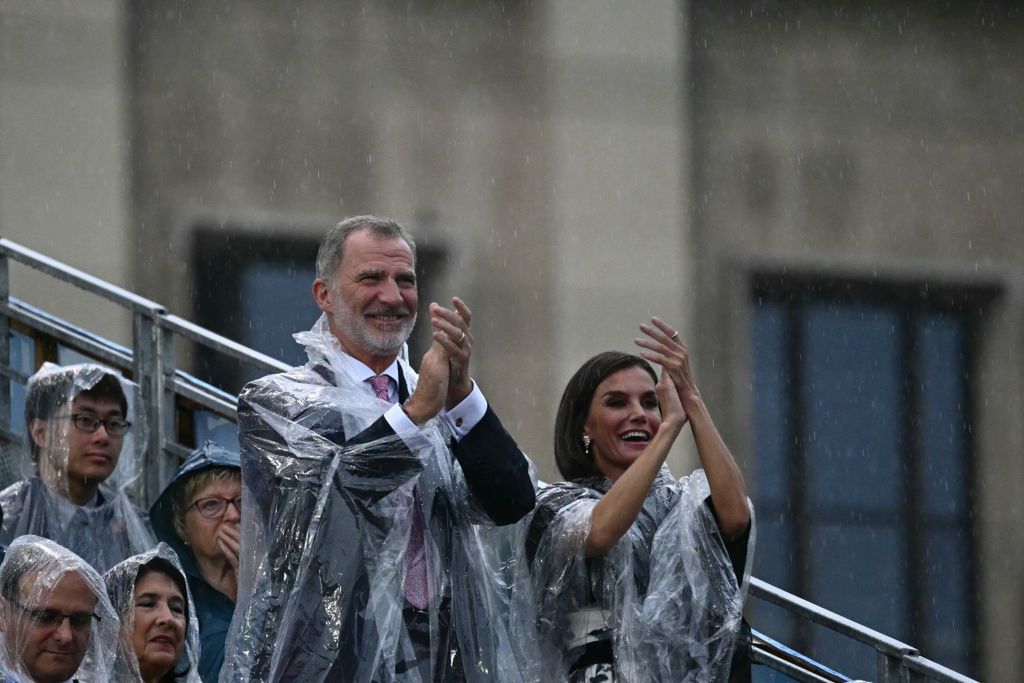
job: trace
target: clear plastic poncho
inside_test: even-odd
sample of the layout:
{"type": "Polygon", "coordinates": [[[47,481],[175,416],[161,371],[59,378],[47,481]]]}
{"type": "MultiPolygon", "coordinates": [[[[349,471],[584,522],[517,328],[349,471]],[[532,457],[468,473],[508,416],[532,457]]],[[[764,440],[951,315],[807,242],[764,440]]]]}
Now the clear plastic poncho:
{"type": "MultiPolygon", "coordinates": [[[[156,543],[145,517],[132,503],[128,495],[141,472],[146,423],[136,385],[120,377],[116,372],[95,364],[83,364],[63,367],[46,362],[29,380],[26,403],[26,440],[21,467],[25,478],[0,492],[3,519],[0,542],[6,543],[23,534],[32,534],[50,539],[70,549],[102,572],[126,558],[152,548],[156,543]],[[68,497],[72,484],[68,461],[79,462],[92,447],[90,438],[98,433],[101,442],[106,428],[90,435],[73,426],[71,415],[76,399],[85,392],[89,397],[95,388],[105,397],[122,402],[126,409],[124,419],[132,423],[131,429],[121,437],[108,437],[122,442],[113,469],[99,487],[96,496],[84,505],[75,505],[68,497]]],[[[118,451],[115,442],[109,453],[118,451]]]]}
{"type": "Polygon", "coordinates": [[[638,518],[614,548],[603,557],[586,559],[584,550],[593,510],[612,483],[602,478],[559,483],[539,490],[537,507],[527,535],[526,548],[534,591],[528,603],[515,606],[520,619],[534,619],[537,626],[538,648],[546,680],[567,680],[570,668],[591,641],[610,639],[617,680],[664,682],[727,681],[742,618],[742,611],[753,554],[754,535],[753,518],[746,542],[742,585],[707,501],[710,491],[702,469],[676,481],[664,467],[647,497],[638,518]]]}
{"type": "MultiPolygon", "coordinates": [[[[54,610],[63,613],[68,607],[54,602],[54,592],[69,573],[77,573],[95,597],[95,604],[84,656],[73,679],[85,683],[106,683],[116,680],[113,669],[119,634],[118,618],[108,598],[103,580],[93,568],[72,552],[48,539],[27,535],[16,539],[8,549],[0,570],[0,626],[3,630],[0,639],[1,665],[0,680],[29,682],[34,680],[23,657],[31,657],[40,644],[37,622],[29,610],[54,610]]],[[[69,622],[65,620],[58,628],[70,627],[69,622]]]]}
{"type": "MultiPolygon", "coordinates": [[[[462,470],[450,451],[448,428],[436,418],[420,428],[421,444],[412,450],[389,430],[382,436],[374,427],[391,404],[367,395],[336,359],[341,350],[322,316],[310,331],[294,335],[307,349],[310,363],[287,373],[268,376],[245,387],[238,403],[243,484],[242,547],[238,602],[228,639],[221,681],[324,681],[422,681],[419,670],[403,666],[416,657],[403,621],[405,558],[416,504],[423,521],[428,568],[431,662],[452,662],[444,624],[438,618],[442,601],[450,603],[451,629],[457,641],[466,681],[535,680],[520,670],[529,658],[523,643],[510,638],[507,612],[510,588],[500,553],[507,530],[494,528],[469,491],[462,470]]],[[[411,394],[418,377],[404,360],[398,360],[411,394]]],[[[429,676],[436,679],[443,675],[436,667],[429,676]]]]}
{"type": "Polygon", "coordinates": [[[185,597],[188,616],[182,653],[173,670],[178,674],[174,679],[183,683],[200,683],[198,668],[200,649],[199,630],[195,607],[188,586],[186,577],[176,553],[168,544],[160,542],[153,550],[130,557],[110,569],[103,577],[111,603],[119,616],[121,624],[121,636],[113,680],[123,683],[130,683],[142,680],[138,660],[132,646],[131,636],[134,626],[135,585],[142,567],[157,558],[165,559],[178,570],[186,592],[185,597]]]}

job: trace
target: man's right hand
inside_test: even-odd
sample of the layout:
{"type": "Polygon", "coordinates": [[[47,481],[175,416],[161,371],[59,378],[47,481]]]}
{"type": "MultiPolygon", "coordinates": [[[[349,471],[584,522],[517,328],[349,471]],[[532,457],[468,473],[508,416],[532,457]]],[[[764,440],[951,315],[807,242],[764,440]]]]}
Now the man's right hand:
{"type": "Polygon", "coordinates": [[[437,415],[443,407],[448,392],[449,370],[449,357],[447,351],[435,340],[421,360],[418,382],[415,390],[403,407],[406,413],[415,424],[421,425],[437,415]]]}

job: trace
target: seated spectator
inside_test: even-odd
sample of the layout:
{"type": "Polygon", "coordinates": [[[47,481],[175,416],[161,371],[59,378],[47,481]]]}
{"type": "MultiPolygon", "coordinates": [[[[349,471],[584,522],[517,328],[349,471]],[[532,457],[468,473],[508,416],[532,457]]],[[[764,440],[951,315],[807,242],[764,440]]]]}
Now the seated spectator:
{"type": "Polygon", "coordinates": [[[225,641],[237,598],[237,577],[240,536],[240,510],[241,480],[239,456],[209,441],[190,454],[151,509],[150,515],[154,531],[158,539],[170,545],[178,554],[196,604],[200,638],[202,644],[199,673],[205,683],[217,682],[224,658],[225,641]]]}
{"type": "Polygon", "coordinates": [[[121,629],[120,649],[115,667],[114,680],[126,683],[200,683],[196,666],[199,655],[199,639],[194,607],[176,554],[167,544],[161,543],[153,550],[131,557],[112,568],[104,576],[110,600],[120,619],[121,629]]]}
{"type": "Polygon", "coordinates": [[[51,541],[34,536],[22,536],[12,543],[0,568],[0,658],[4,672],[0,676],[0,680],[49,683],[70,681],[114,681],[113,667],[119,630],[118,620],[107,596],[103,580],[94,569],[73,553],[51,541]]]}
{"type": "Polygon", "coordinates": [[[47,363],[29,380],[25,408],[27,440],[25,478],[0,492],[3,519],[0,543],[8,543],[22,534],[33,534],[51,539],[73,551],[101,572],[128,557],[153,547],[156,543],[146,521],[129,500],[125,490],[139,472],[141,448],[145,441],[140,434],[133,437],[129,408],[136,404],[134,386],[98,365],[86,364],[63,368],[47,363]]]}

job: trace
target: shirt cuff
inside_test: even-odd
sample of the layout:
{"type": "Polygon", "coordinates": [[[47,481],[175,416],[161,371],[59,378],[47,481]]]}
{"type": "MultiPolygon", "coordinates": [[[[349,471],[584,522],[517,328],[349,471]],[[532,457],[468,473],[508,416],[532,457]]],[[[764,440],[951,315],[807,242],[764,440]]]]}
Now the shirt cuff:
{"type": "Polygon", "coordinates": [[[448,425],[455,439],[459,441],[482,420],[487,411],[488,405],[484,396],[474,380],[473,388],[468,396],[460,403],[448,411],[442,411],[441,415],[448,425]]]}
{"type": "Polygon", "coordinates": [[[405,444],[410,451],[415,453],[429,445],[429,441],[423,434],[418,427],[407,415],[400,404],[395,404],[385,412],[384,417],[395,433],[405,444]]]}

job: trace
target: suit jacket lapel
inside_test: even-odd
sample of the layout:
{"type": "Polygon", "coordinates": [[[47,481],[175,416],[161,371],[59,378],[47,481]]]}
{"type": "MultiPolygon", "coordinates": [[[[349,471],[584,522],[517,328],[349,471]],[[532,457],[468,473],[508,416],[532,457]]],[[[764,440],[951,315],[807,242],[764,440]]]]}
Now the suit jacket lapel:
{"type": "Polygon", "coordinates": [[[409,392],[402,368],[401,363],[398,363],[398,403],[403,404],[409,399],[409,392]]]}

